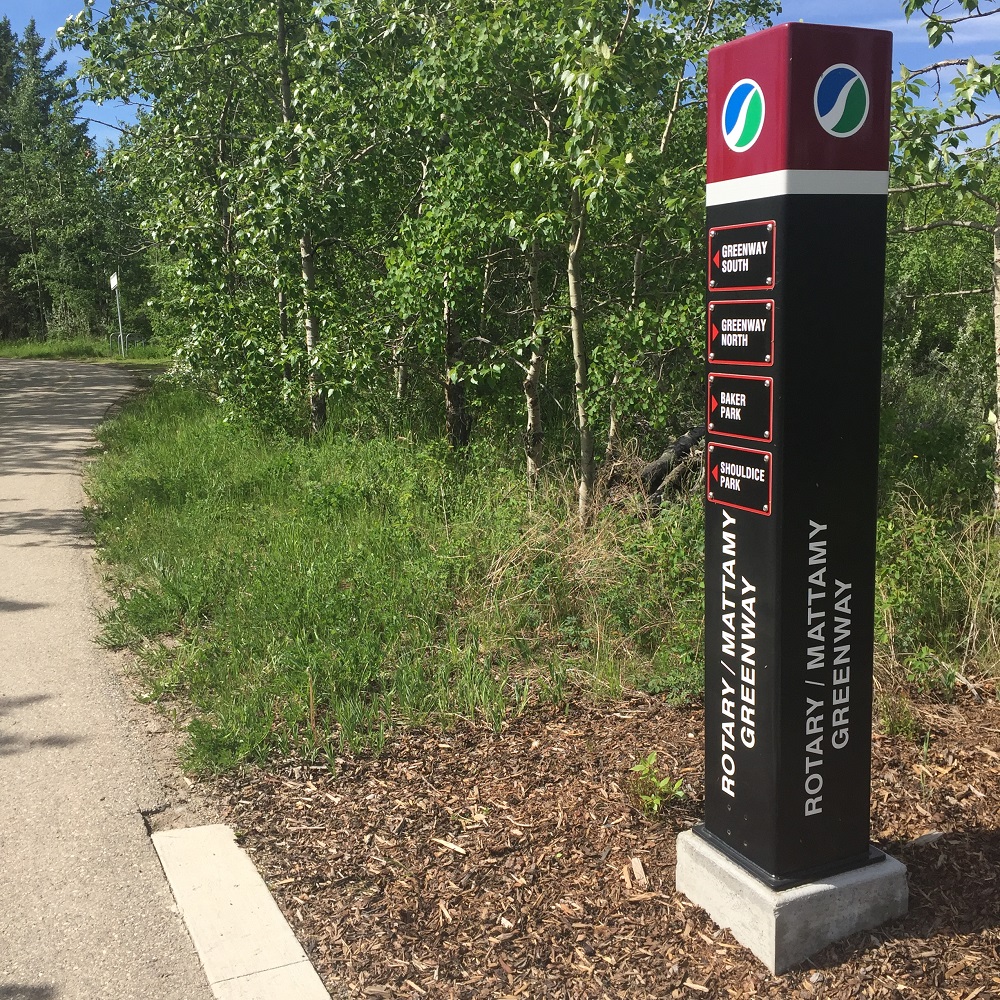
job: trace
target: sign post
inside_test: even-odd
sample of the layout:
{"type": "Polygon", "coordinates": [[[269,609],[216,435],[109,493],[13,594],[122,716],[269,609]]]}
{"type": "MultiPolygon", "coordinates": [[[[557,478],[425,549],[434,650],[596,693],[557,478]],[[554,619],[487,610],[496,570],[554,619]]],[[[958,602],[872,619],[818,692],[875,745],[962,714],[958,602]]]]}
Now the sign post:
{"type": "Polygon", "coordinates": [[[126,354],[120,303],[119,282],[118,273],[117,271],[110,276],[110,287],[115,291],[117,312],[119,327],[119,341],[121,356],[124,358],[126,354]]]}
{"type": "Polygon", "coordinates": [[[722,46],[709,55],[707,233],[706,780],[705,823],[678,839],[677,887],[751,948],[774,972],[786,968],[838,938],[906,912],[905,868],[869,844],[876,485],[888,167],[891,33],[797,23],[785,24],[722,46]]]}

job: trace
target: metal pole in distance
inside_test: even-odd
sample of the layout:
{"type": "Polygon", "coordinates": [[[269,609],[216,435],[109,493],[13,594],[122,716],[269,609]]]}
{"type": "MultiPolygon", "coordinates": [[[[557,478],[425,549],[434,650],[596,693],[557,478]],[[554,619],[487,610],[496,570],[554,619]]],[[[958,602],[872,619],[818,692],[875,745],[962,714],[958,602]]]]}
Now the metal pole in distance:
{"type": "Polygon", "coordinates": [[[125,358],[125,343],[120,302],[119,283],[118,274],[116,270],[111,276],[110,281],[111,288],[115,291],[119,330],[119,340],[121,356],[125,358]]]}
{"type": "Polygon", "coordinates": [[[709,56],[707,242],[706,751],[705,823],[678,841],[677,885],[773,968],[786,968],[838,938],[906,911],[905,869],[869,845],[876,484],[888,166],[891,33],[794,22],[717,47],[709,56]],[[822,895],[839,878],[854,887],[822,895]]]}

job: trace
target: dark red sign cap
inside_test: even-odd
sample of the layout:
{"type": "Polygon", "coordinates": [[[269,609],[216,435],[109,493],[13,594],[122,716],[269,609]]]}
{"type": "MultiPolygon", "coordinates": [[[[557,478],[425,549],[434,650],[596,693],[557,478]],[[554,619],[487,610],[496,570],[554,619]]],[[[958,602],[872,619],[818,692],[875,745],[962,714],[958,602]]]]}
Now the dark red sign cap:
{"type": "Polygon", "coordinates": [[[892,33],[887,31],[800,23],[786,23],[726,44],[710,51],[708,66],[708,183],[783,170],[887,171],[888,165],[892,33]]]}

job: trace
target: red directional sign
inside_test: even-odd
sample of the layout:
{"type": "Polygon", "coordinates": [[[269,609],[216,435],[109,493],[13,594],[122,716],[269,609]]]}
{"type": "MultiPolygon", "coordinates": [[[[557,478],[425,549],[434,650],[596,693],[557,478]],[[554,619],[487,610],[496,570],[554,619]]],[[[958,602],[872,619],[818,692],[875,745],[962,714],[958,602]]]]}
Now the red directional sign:
{"type": "Polygon", "coordinates": [[[713,227],[709,233],[709,289],[713,291],[763,289],[770,289],[774,286],[775,270],[775,221],[767,221],[742,225],[713,227]]]}
{"type": "Polygon", "coordinates": [[[771,514],[771,455],[765,452],[710,443],[708,450],[708,498],[710,502],[766,515],[771,514]]]}
{"type": "Polygon", "coordinates": [[[767,377],[711,373],[708,379],[708,429],[711,434],[720,434],[765,442],[771,442],[772,435],[773,379],[767,377]]]}
{"type": "Polygon", "coordinates": [[[772,299],[760,300],[717,300],[709,303],[708,320],[708,358],[710,363],[721,364],[767,366],[773,364],[774,352],[774,327],[775,305],[772,299]]]}

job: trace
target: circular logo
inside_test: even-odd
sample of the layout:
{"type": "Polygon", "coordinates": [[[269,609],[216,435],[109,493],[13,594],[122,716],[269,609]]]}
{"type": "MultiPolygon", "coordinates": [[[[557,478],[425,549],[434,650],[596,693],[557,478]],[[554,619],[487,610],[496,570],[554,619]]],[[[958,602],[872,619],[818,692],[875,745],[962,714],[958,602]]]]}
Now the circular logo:
{"type": "Polygon", "coordinates": [[[752,147],[762,132],[765,118],[765,104],[763,92],[759,84],[750,79],[743,79],[736,83],[730,91],[724,103],[722,117],[722,128],[725,141],[729,148],[735,152],[743,152],[752,147]]]}
{"type": "Polygon", "coordinates": [[[814,108],[817,119],[824,130],[832,136],[844,138],[852,136],[862,128],[868,116],[870,105],[869,91],[863,76],[856,68],[847,64],[835,64],[826,69],[817,82],[814,94],[814,108]]]}

